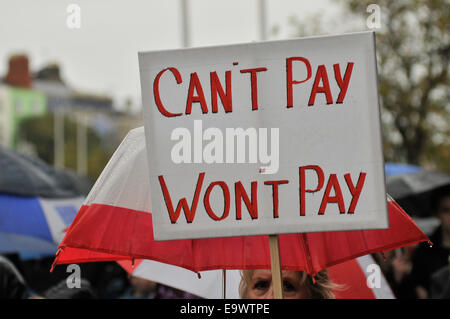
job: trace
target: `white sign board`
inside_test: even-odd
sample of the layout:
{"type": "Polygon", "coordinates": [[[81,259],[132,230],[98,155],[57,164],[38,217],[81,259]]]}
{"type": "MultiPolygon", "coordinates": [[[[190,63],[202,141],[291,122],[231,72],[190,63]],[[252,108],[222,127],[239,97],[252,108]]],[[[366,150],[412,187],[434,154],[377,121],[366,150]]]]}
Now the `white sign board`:
{"type": "Polygon", "coordinates": [[[374,32],[363,32],[354,34],[235,45],[139,53],[139,59],[151,193],[151,205],[155,240],[347,230],[387,228],[388,224],[377,85],[374,32]]]}

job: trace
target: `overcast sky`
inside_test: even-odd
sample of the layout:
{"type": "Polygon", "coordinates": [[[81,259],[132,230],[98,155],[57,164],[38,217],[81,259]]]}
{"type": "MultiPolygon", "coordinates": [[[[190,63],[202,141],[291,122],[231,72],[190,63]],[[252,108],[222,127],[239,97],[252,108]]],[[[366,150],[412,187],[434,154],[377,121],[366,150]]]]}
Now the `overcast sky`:
{"type": "MultiPolygon", "coordinates": [[[[50,62],[56,62],[60,64],[64,78],[70,86],[76,89],[113,96],[117,105],[121,105],[127,97],[131,97],[135,105],[140,105],[140,90],[137,51],[181,48],[182,44],[180,0],[80,0],[76,1],[58,0],[13,0],[1,2],[0,9],[0,75],[5,76],[8,58],[12,53],[25,53],[29,55],[33,72],[50,62]],[[81,29],[69,29],[66,24],[69,13],[65,12],[70,3],[78,4],[81,9],[81,29]]],[[[248,42],[260,39],[258,21],[258,0],[188,0],[191,46],[204,46],[248,42]]],[[[338,16],[342,10],[334,1],[326,0],[305,1],[301,0],[267,0],[267,23],[269,31],[269,39],[282,39],[291,36],[293,32],[288,23],[288,17],[295,16],[300,20],[319,14],[325,18],[338,16]],[[280,31],[274,36],[270,31],[275,25],[280,31]]]]}

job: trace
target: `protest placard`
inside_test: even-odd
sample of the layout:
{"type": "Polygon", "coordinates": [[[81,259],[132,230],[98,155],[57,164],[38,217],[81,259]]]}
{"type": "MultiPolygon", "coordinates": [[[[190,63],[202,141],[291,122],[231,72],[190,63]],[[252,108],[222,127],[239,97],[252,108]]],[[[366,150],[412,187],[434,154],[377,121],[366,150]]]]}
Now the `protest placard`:
{"type": "Polygon", "coordinates": [[[352,34],[222,46],[138,53],[139,58],[144,116],[155,240],[329,231],[387,228],[388,224],[378,97],[374,32],[363,32],[352,34]]]}

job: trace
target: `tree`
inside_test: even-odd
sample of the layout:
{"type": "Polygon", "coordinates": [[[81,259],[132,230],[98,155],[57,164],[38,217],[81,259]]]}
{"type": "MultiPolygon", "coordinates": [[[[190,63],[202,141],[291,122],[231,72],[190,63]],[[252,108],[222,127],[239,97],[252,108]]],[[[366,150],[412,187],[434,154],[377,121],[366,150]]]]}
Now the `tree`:
{"type": "MultiPolygon", "coordinates": [[[[54,118],[53,114],[47,114],[42,116],[27,119],[21,122],[19,129],[20,134],[19,138],[26,141],[34,146],[37,153],[37,156],[52,166],[54,162],[54,118]]],[[[107,145],[92,128],[88,128],[87,138],[88,142],[88,177],[95,181],[103,170],[113,152],[113,149],[104,147],[107,145]]],[[[64,135],[65,139],[64,152],[64,167],[76,170],[77,164],[77,140],[76,123],[72,121],[69,117],[65,117],[64,122],[64,135]]]]}
{"type": "MultiPolygon", "coordinates": [[[[450,94],[449,90],[450,20],[449,0],[379,0],[352,0],[341,2],[348,11],[360,19],[365,25],[370,14],[367,10],[369,5],[375,3],[381,10],[381,28],[375,30],[378,62],[379,90],[382,108],[384,151],[386,161],[407,162],[413,164],[435,168],[450,172],[450,134],[449,121],[450,107],[449,100],[450,94]]],[[[296,30],[307,31],[312,27],[299,26],[296,30]]],[[[324,30],[316,26],[314,30],[324,30]]],[[[353,27],[351,31],[360,31],[353,27]]],[[[304,36],[312,34],[296,34],[304,36]]]]}

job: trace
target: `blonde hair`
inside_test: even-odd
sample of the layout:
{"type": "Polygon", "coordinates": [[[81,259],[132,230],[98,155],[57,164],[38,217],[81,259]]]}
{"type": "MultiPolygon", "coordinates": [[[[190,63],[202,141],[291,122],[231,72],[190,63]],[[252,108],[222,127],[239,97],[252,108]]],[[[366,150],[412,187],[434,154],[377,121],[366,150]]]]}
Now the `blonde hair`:
{"type": "MultiPolygon", "coordinates": [[[[329,278],[327,269],[321,271],[314,276],[314,281],[312,276],[302,271],[297,271],[301,285],[305,285],[310,299],[336,299],[332,289],[338,289],[338,285],[334,284],[329,278]]],[[[241,281],[239,287],[239,293],[240,297],[244,299],[248,298],[248,292],[249,284],[253,276],[254,270],[242,270],[241,273],[241,281]]]]}

